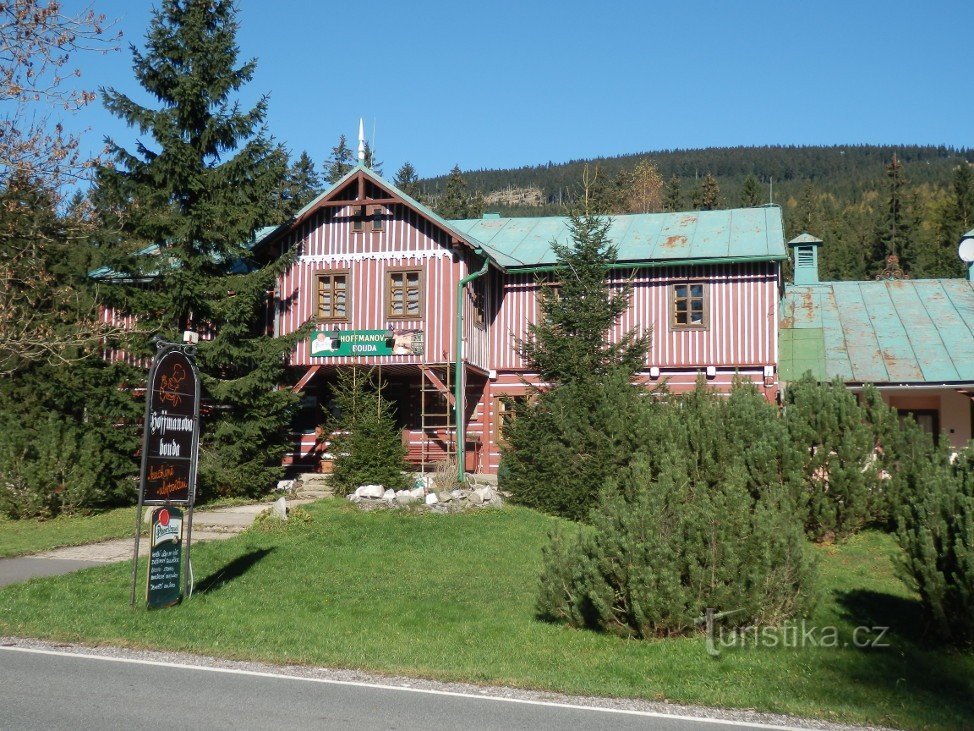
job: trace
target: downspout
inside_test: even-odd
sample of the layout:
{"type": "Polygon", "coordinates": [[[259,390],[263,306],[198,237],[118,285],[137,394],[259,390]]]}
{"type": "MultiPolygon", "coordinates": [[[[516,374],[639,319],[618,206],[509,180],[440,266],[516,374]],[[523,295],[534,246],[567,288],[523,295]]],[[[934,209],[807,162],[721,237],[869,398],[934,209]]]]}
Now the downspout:
{"type": "Polygon", "coordinates": [[[454,393],[454,403],[456,427],[457,449],[457,467],[458,481],[462,484],[465,480],[465,425],[464,421],[465,405],[465,377],[463,365],[463,295],[466,285],[484,275],[488,271],[490,260],[485,255],[482,249],[477,248],[474,253],[485,257],[483,265],[480,270],[460,279],[457,286],[456,309],[456,353],[454,393]]]}

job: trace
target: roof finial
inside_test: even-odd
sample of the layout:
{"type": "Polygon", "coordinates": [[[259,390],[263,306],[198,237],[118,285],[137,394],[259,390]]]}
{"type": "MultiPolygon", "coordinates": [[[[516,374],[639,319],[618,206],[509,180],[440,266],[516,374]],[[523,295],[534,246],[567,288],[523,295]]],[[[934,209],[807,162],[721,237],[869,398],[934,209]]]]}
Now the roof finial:
{"type": "Polygon", "coordinates": [[[361,163],[365,163],[366,157],[365,137],[364,128],[364,120],[360,117],[359,131],[358,136],[358,158],[361,163]]]}

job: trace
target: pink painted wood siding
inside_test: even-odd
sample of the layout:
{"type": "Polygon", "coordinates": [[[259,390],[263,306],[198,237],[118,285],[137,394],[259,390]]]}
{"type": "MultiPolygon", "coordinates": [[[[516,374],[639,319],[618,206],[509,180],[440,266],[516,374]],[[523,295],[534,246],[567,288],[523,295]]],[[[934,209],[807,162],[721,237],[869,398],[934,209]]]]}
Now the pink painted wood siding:
{"type": "MultiPolygon", "coordinates": [[[[469,272],[466,255],[450,248],[450,236],[405,206],[395,205],[384,217],[384,230],[372,233],[368,219],[361,234],[352,231],[352,207],[324,209],[306,222],[286,240],[285,247],[297,246],[297,260],[279,280],[277,295],[278,319],[276,331],[280,335],[292,333],[316,315],[316,274],[332,271],[349,271],[348,321],[339,323],[339,329],[383,329],[390,324],[397,329],[419,329],[424,332],[424,356],[350,357],[310,358],[308,339],[299,342],[291,359],[293,365],[399,364],[453,361],[455,346],[455,294],[458,280],[469,272]],[[388,270],[403,267],[420,269],[423,273],[423,318],[414,320],[391,320],[386,317],[386,284],[388,270]]],[[[326,322],[321,329],[329,329],[333,326],[326,322]]],[[[477,354],[484,350],[478,343],[477,354]]]]}
{"type": "MultiPolygon", "coordinates": [[[[754,263],[638,270],[632,284],[632,301],[613,333],[617,336],[634,328],[639,331],[652,328],[652,346],[646,364],[669,368],[708,366],[742,366],[777,365],[777,343],[778,269],[775,263],[754,263]],[[677,330],[671,327],[671,284],[688,281],[706,283],[708,328],[699,330],[677,330]]],[[[525,367],[514,346],[518,339],[526,338],[529,324],[538,318],[538,275],[523,274],[495,280],[492,289],[501,302],[491,328],[490,354],[493,368],[499,370],[521,370],[525,367]]],[[[617,282],[625,282],[629,274],[618,271],[612,277],[617,282]]]]}

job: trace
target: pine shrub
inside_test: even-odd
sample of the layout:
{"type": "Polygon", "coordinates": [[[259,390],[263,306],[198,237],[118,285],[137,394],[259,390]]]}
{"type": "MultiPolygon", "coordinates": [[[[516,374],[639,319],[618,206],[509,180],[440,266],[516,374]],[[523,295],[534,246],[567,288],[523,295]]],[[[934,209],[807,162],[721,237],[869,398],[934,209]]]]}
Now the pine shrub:
{"type": "Polygon", "coordinates": [[[887,508],[886,482],[877,446],[881,446],[882,434],[890,429],[889,418],[874,397],[870,397],[869,407],[864,409],[855,395],[839,380],[826,384],[819,383],[808,374],[790,385],[785,394],[785,420],[794,445],[803,455],[804,502],[806,507],[805,527],[809,537],[817,541],[841,540],[857,532],[866,525],[881,521],[887,508]]]}
{"type": "Polygon", "coordinates": [[[537,609],[541,617],[575,626],[642,638],[688,634],[708,606],[722,611],[737,610],[735,622],[771,625],[806,611],[811,604],[812,566],[805,552],[802,524],[788,490],[776,484],[755,497],[748,487],[747,471],[740,458],[723,466],[723,479],[712,485],[693,478],[692,456],[682,450],[669,448],[658,460],[658,472],[641,456],[607,483],[589,527],[584,527],[574,536],[556,532],[545,552],[537,609]]]}
{"type": "Polygon", "coordinates": [[[903,483],[902,494],[910,496],[899,507],[897,536],[905,555],[902,568],[905,582],[918,592],[929,627],[937,638],[963,646],[974,646],[974,448],[969,448],[952,458],[944,450],[904,465],[901,475],[903,483]]]}
{"type": "Polygon", "coordinates": [[[333,393],[339,416],[332,426],[335,432],[330,449],[335,456],[331,481],[338,494],[350,494],[359,486],[366,484],[379,484],[388,489],[405,489],[409,487],[405,457],[407,451],[391,411],[391,404],[382,394],[383,384],[373,378],[371,371],[362,372],[354,367],[348,370],[340,370],[333,393]]]}

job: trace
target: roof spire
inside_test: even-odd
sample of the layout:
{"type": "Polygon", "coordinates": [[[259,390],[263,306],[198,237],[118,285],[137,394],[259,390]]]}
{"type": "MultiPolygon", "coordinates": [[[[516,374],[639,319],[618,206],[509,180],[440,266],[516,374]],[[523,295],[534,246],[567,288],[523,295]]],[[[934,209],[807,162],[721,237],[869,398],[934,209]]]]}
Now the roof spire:
{"type": "Polygon", "coordinates": [[[365,137],[364,130],[364,120],[360,116],[360,120],[358,136],[358,160],[362,163],[364,163],[366,158],[365,137]]]}

